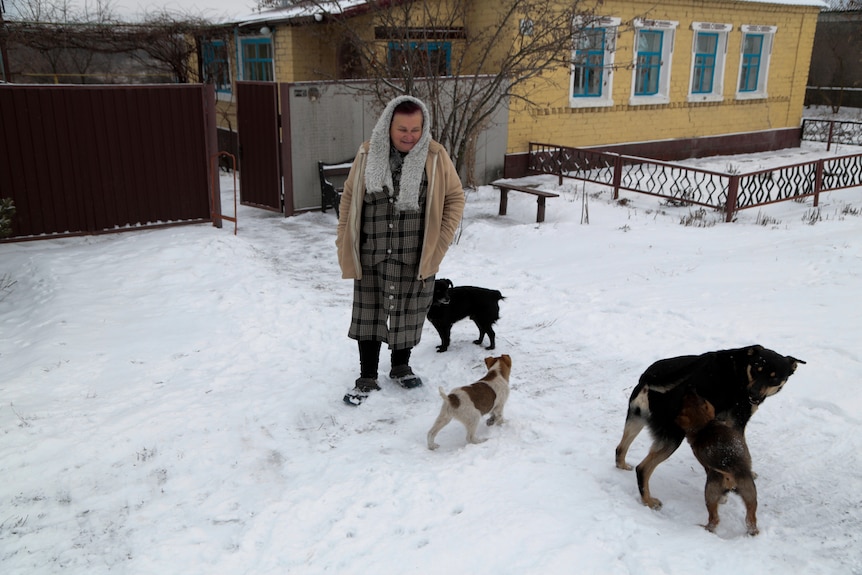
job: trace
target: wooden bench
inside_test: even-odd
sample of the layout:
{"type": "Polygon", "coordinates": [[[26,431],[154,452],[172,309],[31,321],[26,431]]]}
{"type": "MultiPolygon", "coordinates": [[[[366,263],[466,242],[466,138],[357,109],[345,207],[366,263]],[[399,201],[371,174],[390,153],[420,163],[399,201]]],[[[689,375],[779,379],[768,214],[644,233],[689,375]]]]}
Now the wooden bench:
{"type": "Polygon", "coordinates": [[[343,187],[334,185],[330,178],[337,177],[346,177],[349,173],[353,159],[341,162],[333,163],[329,163],[318,161],[318,167],[321,190],[321,208],[324,213],[328,207],[334,208],[337,217],[339,214],[339,207],[343,187]]]}
{"type": "Polygon", "coordinates": [[[507,215],[508,191],[516,191],[537,196],[537,217],[536,221],[539,223],[543,222],[545,218],[545,207],[547,198],[559,197],[559,194],[545,191],[530,187],[520,186],[498,181],[491,182],[491,185],[499,189],[500,193],[499,215],[507,215]]]}

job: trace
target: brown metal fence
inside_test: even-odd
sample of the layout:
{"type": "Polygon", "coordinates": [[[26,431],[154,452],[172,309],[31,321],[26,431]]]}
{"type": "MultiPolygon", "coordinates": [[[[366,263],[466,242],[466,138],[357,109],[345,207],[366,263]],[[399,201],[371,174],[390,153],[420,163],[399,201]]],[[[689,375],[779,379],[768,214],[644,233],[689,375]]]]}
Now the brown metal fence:
{"type": "Polygon", "coordinates": [[[561,185],[564,177],[606,185],[612,188],[614,200],[618,198],[620,189],[665,198],[670,201],[713,208],[724,212],[726,221],[731,221],[734,213],[738,210],[809,196],[814,196],[814,206],[818,205],[820,193],[853,187],[862,186],[862,154],[847,155],[747,173],[725,173],[699,169],[672,163],[618,154],[548,144],[530,143],[528,159],[528,171],[532,173],[557,175],[561,185]]]}
{"type": "Polygon", "coordinates": [[[117,86],[46,86],[0,85],[0,198],[12,197],[16,209],[11,240],[108,232],[156,226],[209,221],[220,223],[218,194],[211,193],[210,158],[216,153],[215,102],[212,87],[199,85],[117,86]]]}
{"type": "Polygon", "coordinates": [[[827,150],[830,150],[832,143],[839,144],[862,146],[862,122],[846,120],[835,120],[813,119],[805,118],[802,124],[802,140],[822,142],[827,143],[827,150]]]}

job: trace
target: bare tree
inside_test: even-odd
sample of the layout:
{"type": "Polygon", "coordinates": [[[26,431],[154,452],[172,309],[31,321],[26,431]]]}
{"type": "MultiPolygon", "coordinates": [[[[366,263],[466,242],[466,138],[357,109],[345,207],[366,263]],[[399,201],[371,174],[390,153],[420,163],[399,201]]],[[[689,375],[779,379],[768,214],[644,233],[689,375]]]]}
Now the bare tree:
{"type": "MultiPolygon", "coordinates": [[[[78,12],[70,0],[8,0],[12,13],[16,15],[18,24],[13,26],[11,36],[18,44],[23,36],[27,38],[26,46],[34,51],[48,66],[48,71],[56,77],[66,69],[76,69],[80,73],[86,73],[87,62],[82,61],[84,55],[74,52],[75,48],[69,33],[70,27],[84,23],[86,19],[83,13],[78,12]],[[36,32],[36,28],[42,28],[42,32],[36,32]]],[[[101,18],[101,14],[87,13],[87,17],[101,18]]],[[[109,6],[103,6],[100,0],[99,5],[109,11],[109,6]]]]}
{"type": "Polygon", "coordinates": [[[809,74],[809,86],[816,87],[815,100],[829,105],[835,114],[847,103],[852,106],[858,101],[858,95],[846,89],[862,89],[862,0],[841,0],[830,5],[838,9],[824,12],[819,16],[812,54],[812,64],[809,74]]]}
{"type": "Polygon", "coordinates": [[[136,62],[145,69],[179,83],[188,83],[194,76],[194,55],[197,50],[194,38],[211,25],[206,19],[189,14],[175,13],[164,10],[147,13],[140,22],[134,24],[121,22],[115,17],[112,0],[88,0],[79,10],[72,0],[2,0],[13,3],[17,20],[7,22],[5,40],[11,45],[22,48],[25,55],[28,49],[37,56],[25,65],[37,71],[46,66],[54,78],[76,73],[83,84],[92,73],[93,64],[98,58],[99,64],[98,76],[118,66],[119,60],[111,55],[125,55],[123,67],[134,67],[136,62]]]}
{"type": "MultiPolygon", "coordinates": [[[[197,71],[192,67],[194,61],[192,57],[198,50],[193,37],[203,29],[209,26],[209,22],[203,18],[162,10],[146,15],[142,24],[128,35],[129,46],[144,52],[149,58],[170,70],[178,83],[189,83],[197,71]]],[[[145,65],[150,61],[139,58],[145,65]]]]}
{"type": "Polygon", "coordinates": [[[858,10],[862,10],[862,0],[832,0],[828,2],[830,9],[835,10],[843,10],[847,11],[858,10]]]}
{"type": "Polygon", "coordinates": [[[571,64],[573,37],[579,28],[595,23],[601,0],[573,0],[567,4],[554,0],[505,0],[495,7],[493,23],[481,30],[465,28],[475,4],[467,0],[455,0],[451,2],[368,0],[365,7],[372,19],[372,34],[363,26],[357,26],[348,11],[344,16],[337,1],[311,0],[315,7],[331,25],[332,37],[341,39],[338,49],[340,66],[339,79],[363,78],[369,81],[362,91],[371,94],[382,104],[399,94],[415,95],[427,103],[433,116],[433,136],[448,149],[457,168],[471,180],[472,161],[478,136],[500,106],[519,100],[530,104],[531,87],[552,81],[553,74],[571,64]],[[452,49],[448,52],[439,48],[445,42],[452,49]]]}
{"type": "Polygon", "coordinates": [[[256,5],[258,11],[268,10],[278,8],[287,5],[293,4],[299,2],[295,2],[287,0],[257,0],[256,5]]]}

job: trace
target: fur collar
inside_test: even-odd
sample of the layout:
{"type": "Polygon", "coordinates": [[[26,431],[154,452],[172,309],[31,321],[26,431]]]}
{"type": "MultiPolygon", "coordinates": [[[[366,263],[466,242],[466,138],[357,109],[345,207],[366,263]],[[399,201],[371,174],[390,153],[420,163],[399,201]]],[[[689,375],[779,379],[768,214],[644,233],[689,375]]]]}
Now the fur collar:
{"type": "Polygon", "coordinates": [[[399,96],[389,102],[375,125],[371,136],[365,173],[365,183],[366,189],[373,192],[382,191],[385,185],[390,190],[394,189],[389,161],[391,141],[390,136],[390,126],[395,107],[403,101],[414,101],[420,106],[423,116],[423,127],[422,134],[418,142],[404,158],[398,196],[395,206],[398,211],[418,211],[418,198],[430,142],[430,115],[424,103],[411,96],[399,96]]]}

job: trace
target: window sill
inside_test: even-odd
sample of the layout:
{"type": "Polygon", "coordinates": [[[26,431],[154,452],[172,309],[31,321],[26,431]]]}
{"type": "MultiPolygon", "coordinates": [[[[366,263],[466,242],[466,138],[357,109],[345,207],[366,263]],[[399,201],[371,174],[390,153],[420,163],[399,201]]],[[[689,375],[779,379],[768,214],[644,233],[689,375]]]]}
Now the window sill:
{"type": "Polygon", "coordinates": [[[737,93],[735,97],[737,101],[738,100],[747,100],[766,99],[768,98],[768,94],[764,92],[745,92],[743,93],[737,93]]]}
{"type": "Polygon", "coordinates": [[[690,94],[686,100],[690,103],[699,103],[720,102],[724,100],[724,96],[717,94],[690,94]]]}
{"type": "Polygon", "coordinates": [[[648,96],[632,96],[629,101],[629,106],[656,105],[668,104],[670,101],[669,96],[659,94],[658,95],[648,96]]]}
{"type": "Polygon", "coordinates": [[[590,98],[586,97],[582,98],[569,98],[569,108],[587,108],[608,107],[612,107],[614,104],[613,100],[604,98],[590,98]]]}

